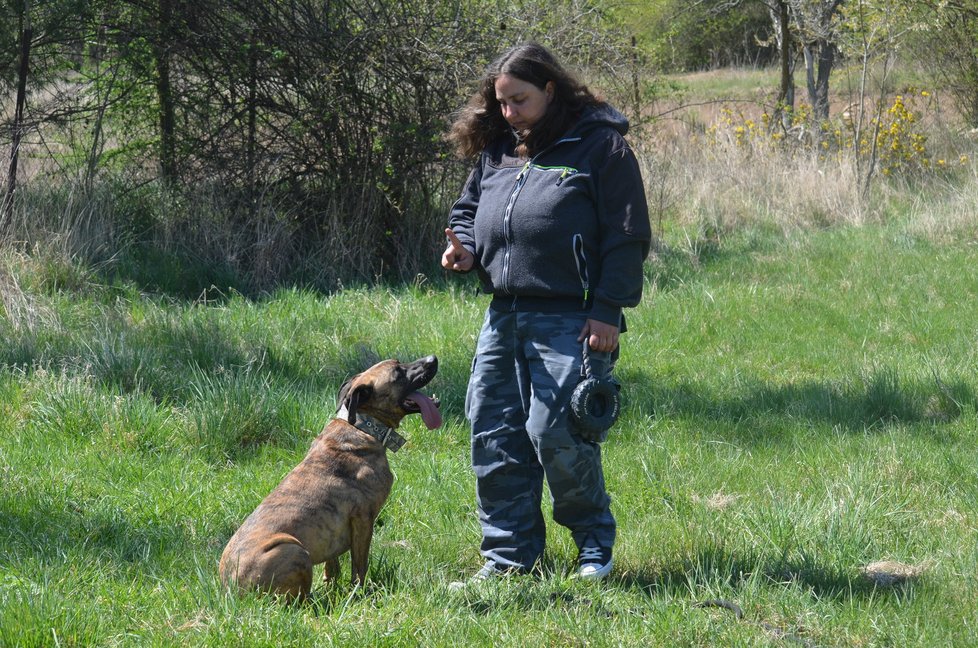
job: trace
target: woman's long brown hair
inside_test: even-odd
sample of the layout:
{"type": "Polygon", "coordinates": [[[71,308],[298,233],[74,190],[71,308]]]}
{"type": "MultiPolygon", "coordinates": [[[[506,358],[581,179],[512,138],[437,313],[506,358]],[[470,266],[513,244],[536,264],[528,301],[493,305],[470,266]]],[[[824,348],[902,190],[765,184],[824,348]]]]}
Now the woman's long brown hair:
{"type": "Polygon", "coordinates": [[[516,151],[520,156],[531,157],[553,142],[570,128],[586,106],[600,104],[601,100],[593,94],[569,72],[564,69],[553,55],[540,44],[530,42],[509,49],[492,63],[481,80],[477,91],[460,111],[447,138],[455,145],[459,157],[470,159],[478,156],[486,146],[513,130],[503,117],[500,104],[496,98],[495,83],[499,76],[505,74],[532,84],[543,91],[549,81],[554,83],[554,98],[541,118],[519,142],[516,151]]]}

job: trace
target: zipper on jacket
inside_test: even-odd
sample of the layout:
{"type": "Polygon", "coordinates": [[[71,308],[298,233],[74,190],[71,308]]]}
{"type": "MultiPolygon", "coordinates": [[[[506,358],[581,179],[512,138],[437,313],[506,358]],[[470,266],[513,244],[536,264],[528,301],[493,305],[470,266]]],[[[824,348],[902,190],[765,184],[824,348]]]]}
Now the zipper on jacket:
{"type": "MultiPolygon", "coordinates": [[[[510,196],[504,215],[503,229],[506,246],[503,262],[503,292],[509,293],[509,274],[510,256],[512,244],[511,218],[515,202],[526,180],[529,171],[536,159],[560,145],[566,143],[580,141],[582,137],[570,137],[558,140],[537,154],[525,163],[517,177],[515,186],[510,196]]],[[[562,182],[562,176],[558,183],[562,182]]]]}
{"type": "Polygon", "coordinates": [[[586,256],[584,250],[584,243],[582,235],[578,233],[573,236],[573,250],[583,290],[583,307],[586,309],[588,305],[589,293],[589,279],[586,256]]]}
{"type": "Polygon", "coordinates": [[[517,177],[515,186],[510,196],[504,215],[503,230],[506,243],[506,249],[503,261],[503,290],[508,293],[509,291],[509,270],[512,242],[512,235],[511,218],[514,205],[517,197],[525,182],[532,160],[524,165],[517,177]]]}

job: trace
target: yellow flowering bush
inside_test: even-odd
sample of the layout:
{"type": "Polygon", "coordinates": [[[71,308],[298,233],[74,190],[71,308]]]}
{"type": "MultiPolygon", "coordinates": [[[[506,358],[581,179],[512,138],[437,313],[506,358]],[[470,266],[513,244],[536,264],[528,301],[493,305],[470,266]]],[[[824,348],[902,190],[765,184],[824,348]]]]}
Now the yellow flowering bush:
{"type": "MultiPolygon", "coordinates": [[[[765,110],[758,120],[727,108],[722,109],[719,118],[707,131],[708,143],[715,147],[733,147],[749,155],[761,149],[775,149],[784,155],[811,150],[813,144],[821,161],[833,160],[839,162],[856,155],[860,160],[874,163],[876,169],[885,176],[918,174],[949,169],[956,161],[932,156],[927,147],[928,140],[922,129],[921,118],[932,99],[932,93],[908,88],[905,92],[895,96],[891,104],[876,117],[860,125],[848,110],[819,126],[812,126],[812,108],[803,103],[791,112],[786,128],[765,110]]],[[[956,163],[966,165],[970,159],[962,154],[956,163]]]]}
{"type": "MultiPolygon", "coordinates": [[[[758,150],[776,148],[785,151],[786,134],[779,128],[773,128],[772,115],[766,111],[761,114],[758,121],[752,117],[725,107],[721,109],[719,119],[707,130],[708,142],[712,147],[722,147],[730,145],[748,154],[758,150]]],[[[811,109],[806,105],[802,105],[792,113],[791,130],[802,127],[810,117],[811,109]]]]}
{"type": "MultiPolygon", "coordinates": [[[[868,158],[874,154],[873,144],[875,144],[875,155],[880,170],[884,175],[913,173],[932,168],[933,163],[927,152],[927,137],[919,131],[919,114],[909,105],[908,98],[912,100],[913,94],[909,97],[901,94],[895,97],[891,106],[870,124],[869,131],[859,142],[858,155],[868,158]]],[[[938,160],[936,167],[945,167],[945,160],[938,160]]],[[[926,99],[930,93],[921,95],[926,99]]]]}

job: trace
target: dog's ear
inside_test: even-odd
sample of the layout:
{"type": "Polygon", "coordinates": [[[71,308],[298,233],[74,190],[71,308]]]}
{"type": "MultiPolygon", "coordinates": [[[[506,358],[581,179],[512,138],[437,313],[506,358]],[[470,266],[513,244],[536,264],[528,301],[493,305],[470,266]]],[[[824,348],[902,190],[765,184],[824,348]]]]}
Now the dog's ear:
{"type": "Polygon", "coordinates": [[[338,403],[343,404],[346,398],[351,384],[352,384],[353,378],[347,378],[342,384],[338,392],[337,401],[338,403]]]}
{"type": "Polygon", "coordinates": [[[348,411],[348,420],[351,424],[355,424],[356,413],[359,407],[370,398],[373,392],[373,387],[369,384],[360,384],[351,389],[347,386],[345,397],[340,400],[348,411]]]}

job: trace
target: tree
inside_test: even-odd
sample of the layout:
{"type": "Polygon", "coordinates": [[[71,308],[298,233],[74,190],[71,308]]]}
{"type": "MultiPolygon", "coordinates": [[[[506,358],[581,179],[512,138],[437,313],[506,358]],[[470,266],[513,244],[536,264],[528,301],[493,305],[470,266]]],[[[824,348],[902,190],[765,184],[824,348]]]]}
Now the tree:
{"type": "MultiPolygon", "coordinates": [[[[441,217],[436,206],[455,181],[441,133],[487,61],[509,43],[532,38],[552,38],[560,54],[611,79],[625,61],[604,25],[603,9],[593,0],[564,0],[542,3],[410,0],[394,3],[383,0],[350,0],[324,3],[319,0],[201,0],[182,8],[167,44],[170,97],[176,127],[173,144],[178,179],[222,193],[233,207],[228,216],[241,232],[251,227],[262,202],[273,201],[294,214],[283,224],[299,240],[310,243],[328,240],[338,254],[348,249],[337,241],[370,240],[370,254],[351,249],[345,264],[367,278],[394,271],[414,256],[429,234],[428,219],[441,217]]],[[[161,50],[154,48],[154,59],[161,61],[161,50]]]]}
{"type": "Polygon", "coordinates": [[[16,9],[17,29],[18,36],[15,110],[11,127],[11,150],[6,179],[6,190],[0,208],[0,236],[6,235],[7,225],[12,218],[21,143],[23,139],[25,128],[25,116],[27,85],[29,75],[31,50],[33,42],[33,31],[30,0],[26,0],[16,9]]]}
{"type": "MultiPolygon", "coordinates": [[[[161,219],[139,207],[114,221],[128,242],[160,232],[193,247],[193,255],[249,271],[261,257],[288,270],[296,260],[328,254],[346,277],[413,276],[419,271],[419,250],[429,248],[434,259],[445,202],[456,191],[465,170],[453,162],[443,137],[452,114],[465,100],[488,61],[510,44],[531,38],[543,41],[620,105],[621,78],[634,68],[628,39],[619,37],[603,2],[587,0],[277,0],[0,0],[0,111],[15,128],[0,130],[4,145],[17,137],[16,153],[55,151],[45,166],[53,187],[81,178],[87,191],[109,173],[128,190],[160,182],[197,209],[171,210],[161,219]],[[20,102],[13,102],[21,60],[26,70],[20,102]],[[14,42],[29,44],[29,57],[21,56],[14,42]],[[33,36],[15,41],[30,27],[33,36]],[[18,16],[29,18],[18,32],[18,16]]],[[[4,211],[8,213],[18,176],[15,164],[5,165],[4,211]]],[[[315,270],[330,278],[340,274],[327,268],[315,270]]],[[[634,76],[627,85],[634,97],[634,76]]]]}
{"type": "Polygon", "coordinates": [[[0,29],[0,36],[12,35],[13,48],[0,48],[0,91],[10,84],[14,92],[14,109],[8,128],[10,139],[10,152],[5,177],[5,187],[0,203],[0,236],[6,236],[13,213],[18,184],[18,171],[26,135],[41,124],[63,115],[62,94],[54,93],[52,98],[32,109],[28,98],[33,88],[43,87],[70,65],[71,54],[88,20],[88,4],[83,0],[15,0],[0,3],[0,14],[5,26],[0,29]],[[7,25],[14,25],[12,32],[5,32],[7,25]]]}
{"type": "Polygon", "coordinates": [[[159,106],[159,127],[160,141],[159,154],[161,173],[164,183],[171,185],[175,182],[177,175],[175,152],[175,108],[172,94],[171,71],[171,49],[176,43],[174,24],[174,0],[159,0],[156,9],[156,32],[153,36],[153,47],[156,71],[156,87],[159,106]]]}
{"type": "Polygon", "coordinates": [[[743,3],[738,0],[648,0],[644,2],[614,3],[614,13],[620,17],[629,33],[636,35],[638,44],[648,55],[658,72],[671,72],[715,68],[732,65],[767,64],[773,57],[773,49],[768,45],[766,35],[769,23],[766,10],[760,2],[743,3]],[[727,11],[735,4],[739,11],[727,11]]]}
{"type": "Polygon", "coordinates": [[[866,198],[876,173],[881,151],[880,133],[883,125],[884,96],[887,78],[892,68],[893,54],[899,37],[910,22],[910,17],[897,11],[898,7],[892,0],[852,0],[843,12],[841,44],[846,53],[861,65],[854,108],[847,121],[852,133],[853,153],[861,195],[866,198]],[[872,64],[880,61],[879,96],[875,98],[875,116],[871,121],[868,116],[869,80],[872,64]]]}
{"type": "Polygon", "coordinates": [[[829,82],[839,48],[836,42],[839,10],[845,0],[787,0],[792,18],[795,24],[804,55],[808,93],[813,109],[813,117],[821,123],[829,118],[829,82]]]}
{"type": "MultiPolygon", "coordinates": [[[[774,38],[778,46],[780,79],[776,110],[780,113],[783,127],[789,128],[794,105],[794,43],[800,44],[806,67],[806,84],[814,118],[820,122],[827,120],[829,115],[829,82],[838,50],[836,41],[839,11],[845,0],[752,0],[767,8],[773,28],[774,38]]],[[[727,0],[714,6],[713,12],[726,12],[742,6],[745,0],[727,0]]]]}
{"type": "Polygon", "coordinates": [[[768,9],[773,28],[774,39],[777,46],[779,62],[779,88],[775,110],[776,122],[780,121],[782,127],[786,130],[791,127],[795,98],[794,76],[795,58],[791,24],[791,15],[788,0],[757,0],[768,9]]]}
{"type": "Polygon", "coordinates": [[[978,128],[978,2],[971,0],[950,1],[946,0],[918,0],[918,11],[926,13],[928,27],[918,45],[923,54],[918,59],[929,65],[945,83],[967,123],[974,128],[978,128]]]}

